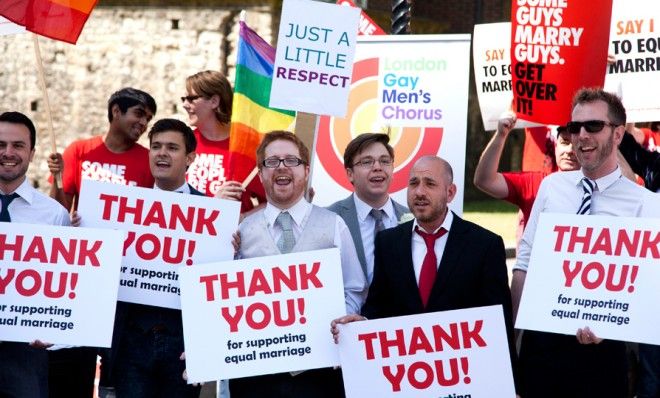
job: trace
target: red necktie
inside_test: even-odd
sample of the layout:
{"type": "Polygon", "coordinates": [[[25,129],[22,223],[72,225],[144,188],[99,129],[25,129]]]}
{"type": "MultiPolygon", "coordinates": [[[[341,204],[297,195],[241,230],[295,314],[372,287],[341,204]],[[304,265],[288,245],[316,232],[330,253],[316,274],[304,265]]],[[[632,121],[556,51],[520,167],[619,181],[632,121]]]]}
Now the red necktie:
{"type": "Polygon", "coordinates": [[[415,232],[421,236],[424,240],[427,248],[427,251],[422,264],[419,280],[419,290],[422,301],[424,307],[426,308],[430,295],[436,277],[438,264],[434,248],[436,240],[444,235],[448,231],[442,227],[434,234],[427,233],[416,227],[415,232]]]}

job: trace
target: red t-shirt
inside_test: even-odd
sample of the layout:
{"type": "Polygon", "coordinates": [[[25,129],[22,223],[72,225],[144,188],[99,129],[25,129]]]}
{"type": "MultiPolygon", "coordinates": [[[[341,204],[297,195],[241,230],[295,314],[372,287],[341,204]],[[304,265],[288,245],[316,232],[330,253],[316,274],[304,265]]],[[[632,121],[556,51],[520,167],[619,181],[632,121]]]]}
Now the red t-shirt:
{"type": "MultiPolygon", "coordinates": [[[[194,133],[197,140],[196,157],[194,161],[189,167],[186,173],[187,182],[196,189],[208,196],[212,197],[217,193],[223,183],[227,180],[228,170],[225,168],[229,158],[229,139],[225,139],[220,141],[213,141],[204,137],[198,129],[195,129],[194,133]]],[[[258,177],[256,175],[246,188],[247,189],[241,200],[241,212],[245,212],[251,210],[254,206],[251,198],[255,197],[259,204],[266,201],[264,189],[258,177]]]]}
{"type": "Polygon", "coordinates": [[[660,132],[655,132],[648,128],[639,128],[644,134],[644,138],[643,147],[650,151],[656,151],[660,152],[660,132]]]}
{"type": "Polygon", "coordinates": [[[533,172],[512,172],[502,173],[508,188],[508,195],[505,200],[519,207],[523,214],[524,219],[523,224],[525,227],[529,218],[533,204],[542,180],[547,174],[543,172],[533,172]]]}
{"type": "Polygon", "coordinates": [[[64,168],[62,180],[64,193],[78,196],[82,179],[88,179],[127,185],[151,188],[154,184],[154,179],[150,171],[148,155],[148,149],[138,144],[133,145],[130,149],[122,153],[113,153],[105,145],[101,136],[96,136],[91,138],[75,141],[66,148],[63,154],[64,168]]]}

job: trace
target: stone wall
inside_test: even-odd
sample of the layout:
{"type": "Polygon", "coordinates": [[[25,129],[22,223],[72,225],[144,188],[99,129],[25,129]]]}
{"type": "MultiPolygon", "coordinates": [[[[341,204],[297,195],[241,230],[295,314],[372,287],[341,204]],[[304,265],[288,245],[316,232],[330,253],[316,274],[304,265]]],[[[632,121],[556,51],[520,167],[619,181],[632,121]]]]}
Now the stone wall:
{"type": "MultiPolygon", "coordinates": [[[[174,117],[187,122],[187,117],[178,98],[185,94],[185,77],[202,70],[213,69],[225,72],[233,82],[239,8],[212,8],[98,7],[93,11],[76,46],[39,37],[58,150],[62,151],[73,140],[107,132],[107,98],[120,87],[132,86],[149,92],[157,100],[158,110],[155,118],[174,117]]],[[[0,37],[0,51],[2,58],[0,69],[0,112],[15,110],[25,113],[35,122],[38,132],[36,154],[27,177],[44,192],[48,190],[46,157],[51,151],[45,103],[39,85],[31,34],[0,37]]],[[[268,42],[273,42],[271,7],[253,7],[247,10],[246,22],[268,42]]],[[[146,133],[140,142],[145,143],[146,133]]]]}

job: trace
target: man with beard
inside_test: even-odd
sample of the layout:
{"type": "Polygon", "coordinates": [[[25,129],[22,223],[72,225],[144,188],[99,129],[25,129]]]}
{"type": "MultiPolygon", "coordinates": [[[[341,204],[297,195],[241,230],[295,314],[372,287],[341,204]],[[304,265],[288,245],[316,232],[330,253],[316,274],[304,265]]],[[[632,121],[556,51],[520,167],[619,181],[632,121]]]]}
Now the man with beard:
{"type": "MultiPolygon", "coordinates": [[[[82,180],[88,179],[126,185],[150,188],[154,186],[154,179],[149,171],[148,149],[136,143],[157,111],[156,103],[152,96],[143,91],[128,87],[113,93],[109,99],[107,107],[109,126],[106,134],[76,141],[69,145],[62,155],[56,153],[50,155],[47,163],[52,174],[62,173],[62,188],[53,181],[49,195],[68,209],[79,197],[82,180]]],[[[97,349],[89,347],[83,347],[50,351],[50,397],[88,398],[93,391],[96,366],[97,349]]],[[[102,367],[101,384],[100,390],[104,390],[108,383],[106,370],[102,367]]]]}
{"type": "Polygon", "coordinates": [[[365,133],[356,137],[348,144],[344,153],[344,164],[348,178],[354,188],[354,193],[348,197],[331,205],[327,208],[342,217],[348,226],[355,244],[359,260],[368,283],[371,283],[373,275],[373,260],[374,240],[377,233],[383,229],[395,227],[403,214],[407,213],[408,209],[391,199],[388,192],[391,183],[394,166],[394,149],[389,144],[389,135],[380,133],[365,133]]]}
{"type": "MultiPolygon", "coordinates": [[[[546,212],[636,217],[648,215],[658,217],[657,211],[652,208],[653,200],[652,193],[623,177],[617,162],[617,147],[621,141],[625,130],[626,112],[619,98],[600,89],[583,89],[577,92],[573,100],[572,121],[567,124],[567,130],[572,136],[572,144],[581,166],[581,170],[552,174],[542,182],[523,237],[513,275],[512,288],[514,308],[518,306],[528,267],[544,264],[528,264],[540,213],[546,212]]],[[[602,341],[587,328],[577,330],[576,337],[535,331],[524,331],[520,352],[521,396],[528,397],[625,397],[627,393],[627,362],[624,343],[619,341],[602,341]]]]}
{"type": "MultiPolygon", "coordinates": [[[[260,179],[265,189],[267,200],[266,207],[245,218],[239,226],[240,244],[238,254],[240,258],[250,258],[339,247],[340,251],[346,308],[348,313],[358,313],[363,303],[367,288],[366,281],[360,266],[350,232],[342,218],[328,210],[313,205],[305,200],[304,195],[309,176],[309,151],[298,137],[288,131],[274,131],[266,134],[257,151],[257,161],[260,179]]],[[[231,398],[259,398],[263,397],[278,398],[336,398],[344,396],[343,385],[340,371],[329,369],[312,369],[295,375],[283,373],[229,380],[231,398]]]]}
{"type": "Polygon", "coordinates": [[[374,277],[361,315],[353,314],[334,320],[330,326],[336,342],[339,337],[337,324],[369,319],[392,317],[502,304],[509,342],[509,350],[515,374],[515,347],[513,343],[512,309],[505,258],[505,251],[502,238],[477,225],[462,219],[447,208],[456,193],[452,169],[448,162],[436,156],[424,156],[416,162],[410,172],[407,194],[408,205],[415,218],[410,221],[380,232],[376,238],[374,254],[374,277]]]}
{"type": "MultiPolygon", "coordinates": [[[[25,175],[34,155],[36,132],[32,121],[20,112],[6,112],[0,115],[0,197],[1,201],[0,222],[13,222],[65,226],[69,225],[69,217],[67,211],[60,204],[33,188],[25,175]]],[[[48,397],[48,355],[44,344],[35,341],[31,344],[12,342],[0,342],[0,397],[43,398],[48,397]]]]}

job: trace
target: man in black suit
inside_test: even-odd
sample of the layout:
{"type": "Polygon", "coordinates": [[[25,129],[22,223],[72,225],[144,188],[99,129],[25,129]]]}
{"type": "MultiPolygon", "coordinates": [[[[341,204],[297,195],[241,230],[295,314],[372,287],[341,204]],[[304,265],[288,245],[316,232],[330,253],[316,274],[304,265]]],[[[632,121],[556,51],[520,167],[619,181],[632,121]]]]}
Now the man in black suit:
{"type": "Polygon", "coordinates": [[[515,374],[515,348],[513,343],[512,310],[505,258],[505,249],[501,237],[472,223],[463,220],[448,209],[447,205],[456,195],[452,169],[448,162],[436,156],[427,156],[417,160],[410,173],[407,196],[408,206],[416,219],[379,233],[375,243],[374,277],[361,315],[354,314],[345,316],[332,322],[332,332],[336,341],[339,334],[336,324],[368,319],[391,317],[492,305],[502,304],[509,342],[509,349],[515,374]],[[434,251],[428,251],[426,247],[432,247],[434,251]]]}
{"type": "MultiPolygon", "coordinates": [[[[188,385],[181,377],[185,367],[184,361],[179,360],[184,350],[183,341],[183,330],[180,310],[128,303],[118,302],[111,356],[111,370],[116,382],[117,396],[126,397],[199,397],[200,387],[188,385]]],[[[185,171],[195,158],[196,140],[192,130],[183,122],[173,119],[162,119],[155,123],[148,135],[150,140],[149,157],[149,165],[155,180],[155,189],[205,196],[185,182],[185,171]]]]}

